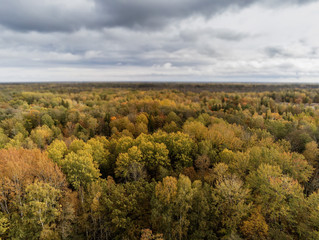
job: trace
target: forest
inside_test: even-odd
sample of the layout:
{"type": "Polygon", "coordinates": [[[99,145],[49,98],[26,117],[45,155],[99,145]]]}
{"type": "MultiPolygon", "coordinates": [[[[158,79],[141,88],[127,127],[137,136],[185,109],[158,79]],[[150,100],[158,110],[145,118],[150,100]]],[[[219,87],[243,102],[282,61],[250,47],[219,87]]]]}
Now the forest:
{"type": "Polygon", "coordinates": [[[53,240],[176,240],[213,240],[217,239],[238,240],[268,240],[319,239],[319,85],[179,84],[81,84],[36,84],[0,84],[0,239],[53,240]]]}

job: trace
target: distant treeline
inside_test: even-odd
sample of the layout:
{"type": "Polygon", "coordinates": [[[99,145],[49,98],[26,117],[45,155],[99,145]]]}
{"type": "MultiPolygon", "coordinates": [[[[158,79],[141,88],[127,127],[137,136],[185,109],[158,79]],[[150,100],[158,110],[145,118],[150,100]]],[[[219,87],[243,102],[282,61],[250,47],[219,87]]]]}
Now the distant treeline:
{"type": "Polygon", "coordinates": [[[63,82],[61,83],[16,83],[12,84],[4,83],[0,83],[0,88],[20,90],[27,89],[29,90],[67,92],[91,91],[95,89],[112,88],[118,88],[142,90],[154,90],[175,89],[181,91],[185,91],[200,92],[204,91],[217,92],[253,92],[276,91],[300,89],[319,89],[319,84],[313,83],[314,84],[280,83],[275,84],[273,83],[189,83],[167,82],[96,82],[63,82]]]}

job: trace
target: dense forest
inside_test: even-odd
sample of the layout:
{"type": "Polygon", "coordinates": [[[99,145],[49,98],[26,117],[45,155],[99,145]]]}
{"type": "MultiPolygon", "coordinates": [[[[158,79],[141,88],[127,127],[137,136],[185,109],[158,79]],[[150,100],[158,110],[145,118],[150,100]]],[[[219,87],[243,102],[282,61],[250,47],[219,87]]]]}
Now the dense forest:
{"type": "Polygon", "coordinates": [[[319,85],[244,85],[166,84],[163,88],[159,85],[125,84],[121,86],[100,84],[1,84],[0,89],[0,239],[44,239],[48,240],[69,239],[115,240],[120,239],[162,240],[237,239],[259,240],[274,239],[319,239],[319,85]]]}

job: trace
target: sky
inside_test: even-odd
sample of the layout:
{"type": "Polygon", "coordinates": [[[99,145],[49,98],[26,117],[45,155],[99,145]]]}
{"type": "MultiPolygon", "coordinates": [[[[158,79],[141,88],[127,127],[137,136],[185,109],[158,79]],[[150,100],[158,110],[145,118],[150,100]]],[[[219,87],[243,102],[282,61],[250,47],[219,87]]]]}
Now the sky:
{"type": "Polygon", "coordinates": [[[0,0],[0,82],[93,81],[172,81],[187,82],[191,81],[210,82],[291,82],[304,83],[308,82],[319,83],[319,1],[301,0],[148,0],[0,0]]]}

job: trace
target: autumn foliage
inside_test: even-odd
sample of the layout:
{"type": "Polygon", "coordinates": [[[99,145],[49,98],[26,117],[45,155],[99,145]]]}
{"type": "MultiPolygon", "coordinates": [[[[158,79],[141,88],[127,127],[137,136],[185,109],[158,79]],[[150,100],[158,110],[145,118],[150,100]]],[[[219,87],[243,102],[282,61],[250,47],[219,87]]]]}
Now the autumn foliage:
{"type": "Polygon", "coordinates": [[[133,84],[128,88],[117,88],[113,85],[93,84],[66,85],[50,84],[32,84],[28,85],[3,85],[0,94],[0,239],[62,240],[77,239],[107,240],[114,239],[170,240],[261,239],[319,239],[319,91],[317,86],[225,85],[168,85],[164,87],[154,84],[151,89],[144,89],[146,85],[133,84]]]}

